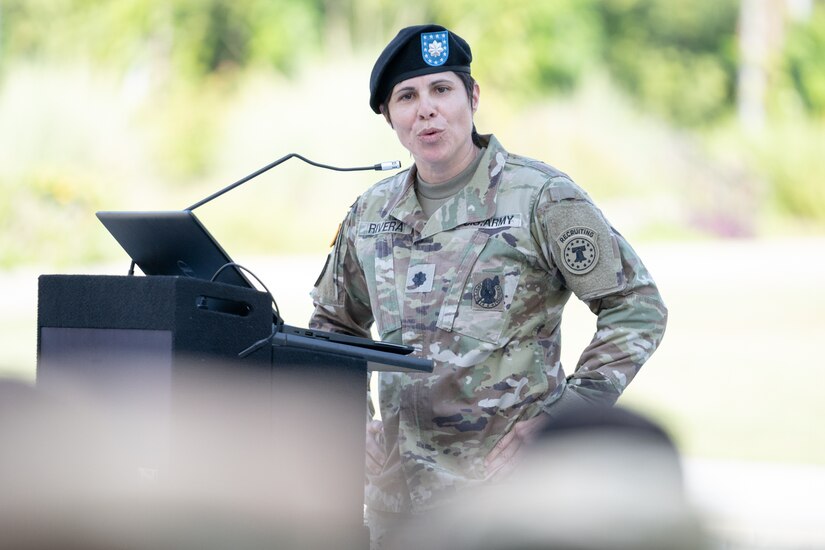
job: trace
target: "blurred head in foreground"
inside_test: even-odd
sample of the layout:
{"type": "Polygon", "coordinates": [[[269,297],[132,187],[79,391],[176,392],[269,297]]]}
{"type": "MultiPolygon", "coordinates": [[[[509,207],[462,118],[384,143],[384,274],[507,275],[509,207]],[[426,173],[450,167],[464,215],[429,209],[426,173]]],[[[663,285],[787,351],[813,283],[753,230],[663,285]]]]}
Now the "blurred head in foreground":
{"type": "Polygon", "coordinates": [[[417,538],[401,536],[395,547],[406,549],[420,548],[462,550],[532,550],[545,549],[568,550],[608,550],[701,549],[707,547],[706,538],[697,517],[685,499],[679,455],[672,441],[661,428],[643,417],[623,409],[606,407],[582,411],[558,418],[544,429],[512,476],[505,481],[470,493],[445,510],[424,517],[409,529],[417,538]]]}

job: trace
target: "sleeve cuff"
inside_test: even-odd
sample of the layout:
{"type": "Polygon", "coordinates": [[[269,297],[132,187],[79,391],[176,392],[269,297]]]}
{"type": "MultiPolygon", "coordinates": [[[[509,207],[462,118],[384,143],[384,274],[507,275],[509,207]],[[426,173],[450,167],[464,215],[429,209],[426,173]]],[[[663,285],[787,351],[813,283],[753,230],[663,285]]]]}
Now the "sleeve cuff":
{"type": "Polygon", "coordinates": [[[587,408],[591,405],[590,401],[580,395],[574,390],[567,386],[561,396],[561,397],[548,404],[546,403],[542,405],[542,410],[552,418],[557,418],[563,415],[574,413],[587,408]]]}

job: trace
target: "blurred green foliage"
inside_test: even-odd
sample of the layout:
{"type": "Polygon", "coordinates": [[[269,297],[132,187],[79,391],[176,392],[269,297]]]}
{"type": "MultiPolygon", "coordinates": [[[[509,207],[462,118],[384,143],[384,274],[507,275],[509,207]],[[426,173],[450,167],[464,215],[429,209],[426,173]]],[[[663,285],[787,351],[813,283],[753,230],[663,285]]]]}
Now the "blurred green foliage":
{"type": "Polygon", "coordinates": [[[603,55],[611,73],[633,96],[659,114],[680,124],[697,125],[717,120],[731,111],[733,105],[736,68],[736,29],[739,7],[738,0],[694,0],[690,2],[676,2],[664,0],[609,0],[601,4],[607,40],[603,55]]]}
{"type": "Polygon", "coordinates": [[[598,0],[559,0],[551,2],[535,2],[528,0],[515,0],[507,3],[506,9],[496,2],[478,2],[471,0],[457,0],[449,2],[429,2],[428,20],[438,21],[448,27],[460,28],[472,45],[474,53],[474,70],[482,81],[490,85],[511,90],[513,95],[533,99],[542,94],[571,91],[579,84],[586,72],[599,64],[604,43],[610,38],[605,35],[598,0]]]}
{"type": "Polygon", "coordinates": [[[192,80],[226,68],[262,63],[284,71],[292,70],[309,52],[318,51],[320,36],[320,7],[318,2],[298,2],[286,0],[5,0],[2,9],[2,61],[17,57],[63,59],[81,55],[125,71],[148,55],[168,59],[174,72],[192,80]]]}
{"type": "Polygon", "coordinates": [[[793,88],[799,95],[803,101],[807,110],[821,119],[825,116],[825,67],[823,63],[825,59],[825,7],[819,2],[809,21],[796,23],[790,30],[787,43],[784,60],[787,71],[792,80],[793,88]]]}
{"type": "Polygon", "coordinates": [[[825,183],[823,177],[825,168],[825,126],[807,121],[797,121],[793,123],[785,122],[776,124],[772,127],[770,136],[762,136],[749,142],[748,152],[752,158],[752,162],[771,178],[772,202],[780,212],[792,212],[798,217],[805,220],[825,220],[825,183]]]}
{"type": "MultiPolygon", "coordinates": [[[[125,72],[150,56],[168,63],[177,77],[195,81],[215,72],[262,65],[288,74],[315,56],[337,54],[341,48],[378,48],[401,25],[414,21],[436,21],[462,30],[474,47],[477,73],[490,85],[504,88],[520,82],[513,95],[523,94],[532,99],[543,94],[573,90],[589,70],[604,69],[641,105],[678,124],[693,126],[716,122],[732,113],[735,100],[739,0],[555,0],[551,2],[513,0],[503,9],[498,2],[473,0],[420,0],[415,8],[383,0],[5,0],[0,17],[0,64],[19,57],[69,58],[84,55],[125,72]]],[[[825,77],[818,62],[825,56],[825,7],[822,0],[814,0],[811,18],[789,25],[781,65],[807,108],[820,115],[825,107],[825,77]]]]}
{"type": "MultiPolygon", "coordinates": [[[[164,195],[177,187],[187,204],[201,193],[194,185],[215,185],[222,162],[233,162],[233,176],[248,166],[223,157],[229,139],[259,141],[290,130],[285,147],[299,146],[297,127],[314,128],[306,114],[298,116],[295,102],[332,101],[350,87],[365,93],[368,69],[321,83],[306,78],[314,66],[326,71],[354,59],[371,59],[402,26],[433,20],[456,29],[474,46],[474,73],[484,88],[485,105],[495,104],[499,118],[479,129],[524,134],[526,146],[537,142],[563,161],[576,161],[587,186],[613,199],[626,193],[656,194],[665,188],[690,210],[691,228],[674,228],[651,222],[657,234],[749,235],[760,230],[748,208],[766,201],[781,215],[825,224],[825,205],[820,178],[825,151],[825,0],[810,0],[806,17],[781,16],[781,38],[763,66],[767,88],[761,127],[749,128],[737,121],[737,82],[743,59],[739,43],[741,0],[510,0],[506,5],[490,0],[396,2],[391,0],[3,0],[0,4],[0,194],[13,200],[0,203],[0,266],[21,263],[39,246],[55,257],[96,258],[102,254],[92,238],[67,245],[63,234],[46,246],[26,223],[39,209],[50,217],[52,233],[65,224],[89,225],[87,210],[110,204],[132,187],[164,195]],[[268,108],[270,127],[251,122],[275,91],[299,84],[306,87],[268,108]],[[566,106],[566,114],[554,110],[549,121],[524,116],[550,104],[566,106]],[[269,80],[259,97],[247,96],[244,88],[264,75],[269,80]],[[594,110],[593,105],[609,106],[617,113],[583,116],[576,109],[594,110]],[[588,97],[595,81],[603,92],[588,97]]],[[[347,98],[347,109],[363,99],[347,98]]],[[[248,168],[264,163],[254,157],[248,168]]]]}

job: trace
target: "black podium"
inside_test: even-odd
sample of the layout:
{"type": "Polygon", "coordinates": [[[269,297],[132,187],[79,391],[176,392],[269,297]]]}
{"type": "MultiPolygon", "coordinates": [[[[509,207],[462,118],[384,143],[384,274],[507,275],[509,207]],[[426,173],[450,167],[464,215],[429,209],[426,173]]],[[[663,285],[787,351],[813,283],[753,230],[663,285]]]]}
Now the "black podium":
{"type": "Polygon", "coordinates": [[[162,486],[172,486],[274,511],[280,521],[315,519],[363,539],[364,433],[366,406],[367,369],[430,372],[432,364],[422,359],[277,333],[270,344],[254,346],[272,335],[272,311],[268,295],[257,290],[183,277],[44,275],[39,279],[37,387],[43,391],[82,402],[99,413],[124,466],[123,473],[162,486]],[[255,349],[241,359],[239,353],[255,349]]]}

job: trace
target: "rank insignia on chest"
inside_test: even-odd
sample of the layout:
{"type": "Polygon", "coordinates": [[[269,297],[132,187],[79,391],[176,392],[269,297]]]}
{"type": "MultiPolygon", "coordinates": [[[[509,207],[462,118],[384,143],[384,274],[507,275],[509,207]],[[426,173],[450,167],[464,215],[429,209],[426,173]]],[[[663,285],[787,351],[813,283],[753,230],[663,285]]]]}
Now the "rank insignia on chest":
{"type": "Polygon", "coordinates": [[[473,274],[473,289],[472,293],[473,303],[473,309],[487,311],[503,311],[504,307],[503,275],[494,273],[482,273],[473,274]]]}
{"type": "Polygon", "coordinates": [[[586,227],[574,227],[565,231],[559,236],[558,241],[560,245],[564,264],[573,274],[580,275],[590,272],[597,264],[599,257],[599,250],[597,242],[597,236],[595,231],[586,227]]]}
{"type": "Polygon", "coordinates": [[[433,288],[435,264],[421,264],[417,265],[411,265],[408,270],[405,286],[406,293],[417,293],[430,292],[433,288]]]}

